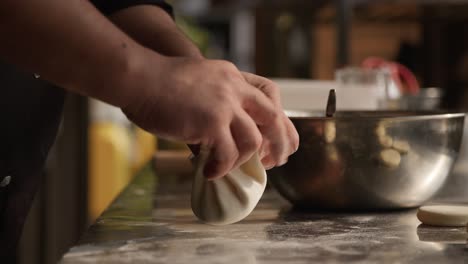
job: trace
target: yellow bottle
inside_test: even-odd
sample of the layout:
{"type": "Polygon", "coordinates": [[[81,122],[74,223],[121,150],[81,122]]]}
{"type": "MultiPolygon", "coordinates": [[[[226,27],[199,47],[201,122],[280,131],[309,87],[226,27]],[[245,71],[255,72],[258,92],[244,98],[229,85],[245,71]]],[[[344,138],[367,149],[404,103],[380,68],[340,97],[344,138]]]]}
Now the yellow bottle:
{"type": "Polygon", "coordinates": [[[102,212],[128,183],[131,176],[131,164],[130,155],[132,146],[128,122],[119,109],[94,100],[90,104],[91,120],[89,128],[89,135],[88,200],[88,211],[91,222],[97,218],[102,212]]]}
{"type": "Polygon", "coordinates": [[[135,175],[137,171],[141,169],[148,161],[152,159],[154,155],[157,148],[157,141],[156,137],[152,134],[145,131],[135,126],[134,145],[134,157],[132,169],[133,173],[131,174],[135,175]]]}

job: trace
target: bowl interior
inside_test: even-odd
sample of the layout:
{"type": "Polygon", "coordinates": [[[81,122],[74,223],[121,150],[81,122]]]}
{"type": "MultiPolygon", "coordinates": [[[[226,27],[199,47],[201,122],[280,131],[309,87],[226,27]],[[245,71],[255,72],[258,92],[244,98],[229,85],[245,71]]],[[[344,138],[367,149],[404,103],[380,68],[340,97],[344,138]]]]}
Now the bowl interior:
{"type": "Polygon", "coordinates": [[[295,204],[317,207],[338,208],[361,208],[366,209],[401,208],[417,206],[426,201],[440,189],[445,181],[459,152],[463,131],[464,113],[406,111],[367,111],[337,112],[336,116],[329,118],[324,117],[322,113],[296,110],[287,112],[300,135],[300,146],[297,152],[290,156],[288,163],[269,172],[271,181],[281,194],[295,204]]]}

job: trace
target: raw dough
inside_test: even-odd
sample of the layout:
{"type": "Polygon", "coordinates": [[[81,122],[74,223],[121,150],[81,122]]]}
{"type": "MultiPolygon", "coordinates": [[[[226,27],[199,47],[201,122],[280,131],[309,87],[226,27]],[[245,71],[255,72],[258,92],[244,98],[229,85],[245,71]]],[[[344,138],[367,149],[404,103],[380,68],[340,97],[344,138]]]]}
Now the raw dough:
{"type": "Polygon", "coordinates": [[[420,207],[417,213],[417,218],[423,223],[428,225],[439,226],[463,226],[467,225],[468,221],[468,206],[456,205],[429,205],[420,207]]]}
{"type": "Polygon", "coordinates": [[[393,143],[393,139],[389,136],[385,135],[386,136],[382,136],[378,137],[379,142],[382,147],[386,147],[387,148],[392,147],[393,143]]]}
{"type": "Polygon", "coordinates": [[[324,125],[324,138],[326,143],[333,143],[336,137],[336,126],[334,122],[332,121],[326,121],[324,125]]]}
{"type": "Polygon", "coordinates": [[[382,137],[387,135],[386,133],[386,129],[384,124],[383,123],[379,123],[376,127],[375,129],[375,133],[377,137],[382,137]]]}
{"type": "Polygon", "coordinates": [[[405,154],[409,152],[410,148],[410,146],[408,142],[407,141],[399,140],[393,140],[393,145],[392,147],[399,152],[403,154],[405,154]]]}
{"type": "Polygon", "coordinates": [[[392,146],[393,144],[393,138],[387,135],[386,126],[384,123],[379,123],[375,129],[375,133],[380,144],[382,146],[386,148],[388,148],[392,146]]]}
{"type": "Polygon", "coordinates": [[[335,145],[326,145],[325,148],[326,157],[331,161],[333,162],[337,162],[339,160],[339,156],[337,148],[335,145]]]}
{"type": "Polygon", "coordinates": [[[225,176],[215,180],[209,181],[204,177],[203,172],[209,154],[202,151],[195,161],[196,166],[191,199],[192,210],[197,217],[202,221],[209,224],[218,225],[224,225],[234,223],[243,219],[249,215],[255,207],[260,199],[265,189],[267,180],[266,172],[257,154],[253,155],[251,159],[238,168],[233,170],[225,176]]]}
{"type": "Polygon", "coordinates": [[[393,168],[394,167],[398,167],[401,161],[401,157],[400,153],[395,150],[391,149],[385,149],[380,152],[380,157],[379,155],[380,160],[385,166],[393,168]]]}

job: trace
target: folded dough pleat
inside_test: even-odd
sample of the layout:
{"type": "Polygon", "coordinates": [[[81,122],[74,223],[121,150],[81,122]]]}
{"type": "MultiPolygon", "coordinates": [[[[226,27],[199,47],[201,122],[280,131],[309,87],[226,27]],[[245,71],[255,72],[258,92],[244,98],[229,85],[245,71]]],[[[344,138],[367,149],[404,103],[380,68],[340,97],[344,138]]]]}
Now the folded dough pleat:
{"type": "Polygon", "coordinates": [[[265,189],[267,180],[266,173],[260,160],[256,153],[244,164],[238,168],[233,170],[223,177],[212,181],[207,181],[203,174],[203,170],[209,154],[201,152],[195,161],[196,166],[192,190],[192,196],[191,200],[192,206],[192,210],[197,217],[204,222],[209,224],[220,225],[235,223],[243,219],[249,215],[255,207],[260,199],[265,189]]]}

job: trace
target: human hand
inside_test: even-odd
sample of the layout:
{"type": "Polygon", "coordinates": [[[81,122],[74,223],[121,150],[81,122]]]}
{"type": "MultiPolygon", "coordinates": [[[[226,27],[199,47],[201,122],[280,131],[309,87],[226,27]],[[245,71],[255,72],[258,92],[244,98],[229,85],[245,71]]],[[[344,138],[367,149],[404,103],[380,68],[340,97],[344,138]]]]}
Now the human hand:
{"type": "Polygon", "coordinates": [[[251,86],[233,64],[225,61],[174,57],[163,57],[158,61],[152,61],[152,57],[148,56],[149,65],[144,66],[135,81],[134,85],[138,86],[138,96],[129,104],[123,108],[124,113],[134,122],[141,127],[162,137],[182,141],[189,144],[199,144],[210,149],[211,156],[205,168],[205,176],[209,178],[215,178],[223,176],[236,167],[247,161],[263,145],[266,153],[273,153],[268,156],[270,164],[278,164],[292,152],[290,144],[284,131],[288,131],[284,122],[280,122],[284,117],[277,104],[259,89],[251,86]],[[268,137],[270,144],[263,144],[264,139],[268,137]]]}
{"type": "Polygon", "coordinates": [[[260,149],[260,157],[265,168],[268,169],[285,164],[287,161],[288,156],[295,152],[298,148],[299,144],[299,136],[294,126],[291,121],[284,112],[281,102],[279,89],[274,82],[266,78],[253,74],[245,72],[241,72],[247,82],[261,91],[272,101],[276,109],[279,114],[278,118],[273,121],[277,123],[274,123],[258,126],[263,136],[264,135],[261,148],[260,149]]]}

